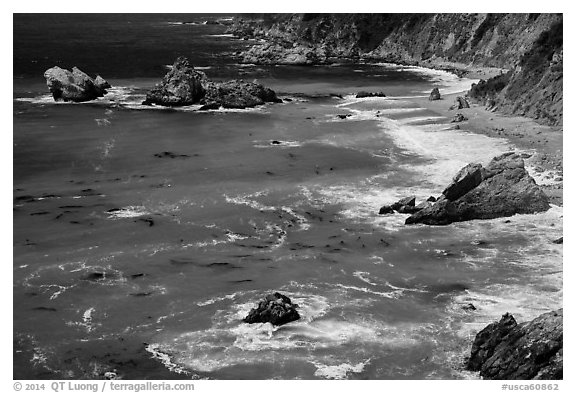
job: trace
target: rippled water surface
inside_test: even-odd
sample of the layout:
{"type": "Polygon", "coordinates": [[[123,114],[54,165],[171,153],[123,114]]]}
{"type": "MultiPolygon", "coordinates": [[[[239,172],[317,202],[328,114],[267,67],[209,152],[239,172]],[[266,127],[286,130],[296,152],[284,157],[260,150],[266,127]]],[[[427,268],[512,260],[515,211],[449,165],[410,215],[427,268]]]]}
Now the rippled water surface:
{"type": "MultiPolygon", "coordinates": [[[[434,85],[448,91],[471,83],[443,73],[379,64],[305,68],[240,66],[226,52],[247,43],[224,36],[224,27],[200,24],[210,16],[152,16],[107,28],[148,37],[141,49],[149,57],[122,70],[122,63],[105,64],[114,87],[105,98],[87,104],[54,104],[34,72],[41,50],[22,57],[22,74],[15,62],[14,141],[14,376],[20,378],[97,378],[114,369],[124,378],[308,379],[325,378],[373,379],[476,378],[461,367],[475,332],[508,310],[523,321],[562,303],[562,247],[549,241],[562,235],[562,211],[558,206],[542,214],[454,224],[446,227],[403,226],[405,215],[377,216],[379,207],[410,194],[422,199],[439,193],[457,170],[470,161],[485,162],[501,152],[515,148],[502,140],[449,129],[449,121],[419,107],[410,97],[426,94],[434,85]],[[194,107],[175,110],[142,107],[139,102],[158,79],[151,59],[171,33],[179,39],[171,40],[165,60],[160,54],[154,61],[162,73],[175,55],[187,54],[210,75],[255,79],[275,89],[286,102],[243,111],[196,112],[194,107]],[[269,291],[282,291],[300,306],[301,320],[275,328],[267,324],[243,324],[240,319],[269,291]],[[353,93],[361,89],[387,92],[388,98],[355,99],[353,93]],[[211,64],[203,54],[195,58],[186,48],[202,47],[219,60],[211,64]],[[469,303],[475,304],[475,312],[462,308],[469,303]],[[205,49],[216,41],[218,48],[205,49]]],[[[39,37],[22,27],[14,35],[39,37]]]]}

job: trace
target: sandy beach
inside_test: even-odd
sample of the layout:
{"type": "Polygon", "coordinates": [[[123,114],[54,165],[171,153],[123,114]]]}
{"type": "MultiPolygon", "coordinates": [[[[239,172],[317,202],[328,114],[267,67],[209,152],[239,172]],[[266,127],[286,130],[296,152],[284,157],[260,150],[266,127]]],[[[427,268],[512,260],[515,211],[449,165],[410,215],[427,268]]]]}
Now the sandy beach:
{"type": "MultiPolygon", "coordinates": [[[[468,120],[458,123],[460,129],[493,137],[506,139],[510,142],[519,150],[526,151],[526,163],[536,180],[544,189],[553,204],[563,206],[563,136],[562,127],[543,125],[528,117],[512,116],[488,110],[481,105],[471,102],[470,107],[458,110],[454,109],[450,110],[457,96],[463,96],[466,92],[442,95],[441,100],[431,101],[426,98],[414,98],[413,101],[422,107],[435,112],[439,115],[451,118],[458,113],[462,113],[468,120]]],[[[484,79],[492,77],[500,73],[500,70],[491,68],[477,69],[467,72],[466,77],[473,79],[484,79]]]]}

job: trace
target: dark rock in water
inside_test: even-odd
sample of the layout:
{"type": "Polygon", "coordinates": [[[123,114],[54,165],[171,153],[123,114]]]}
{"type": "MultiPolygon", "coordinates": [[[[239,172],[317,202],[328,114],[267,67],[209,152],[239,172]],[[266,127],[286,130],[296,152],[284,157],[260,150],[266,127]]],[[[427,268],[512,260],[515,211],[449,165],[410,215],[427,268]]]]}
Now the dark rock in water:
{"type": "Polygon", "coordinates": [[[425,201],[430,202],[436,202],[437,199],[433,196],[431,196],[425,201]]]}
{"type": "Polygon", "coordinates": [[[458,113],[452,118],[451,122],[453,123],[467,121],[468,119],[463,114],[459,113],[458,113]]]}
{"type": "Polygon", "coordinates": [[[179,158],[188,158],[191,156],[184,154],[178,154],[171,152],[170,152],[164,151],[166,152],[158,153],[154,154],[154,157],[161,158],[172,158],[170,159],[179,158]]]}
{"type": "Polygon", "coordinates": [[[345,119],[351,116],[351,114],[338,114],[337,117],[341,119],[345,119]]]}
{"type": "Polygon", "coordinates": [[[457,199],[479,185],[482,180],[482,164],[475,164],[471,163],[460,170],[453,179],[452,182],[443,192],[445,198],[452,201],[457,199]]]}
{"type": "Polygon", "coordinates": [[[440,100],[441,98],[441,96],[438,88],[433,88],[433,89],[430,94],[429,99],[431,101],[436,100],[440,100]]]}
{"type": "Polygon", "coordinates": [[[410,196],[401,199],[391,205],[392,209],[399,211],[400,208],[404,206],[409,206],[414,207],[415,205],[415,200],[416,200],[415,196],[410,196]]]}
{"type": "Polygon", "coordinates": [[[462,306],[462,309],[466,311],[475,311],[477,309],[472,303],[468,303],[468,304],[462,306]]]}
{"type": "Polygon", "coordinates": [[[282,325],[299,319],[301,317],[295,308],[299,307],[295,304],[286,296],[276,292],[276,293],[267,295],[264,299],[259,302],[257,307],[252,309],[249,314],[242,320],[247,323],[264,323],[268,322],[276,326],[282,325]]]}
{"type": "Polygon", "coordinates": [[[55,101],[62,101],[83,102],[93,100],[104,95],[108,92],[104,89],[111,87],[104,79],[99,76],[94,80],[82,71],[75,67],[71,71],[55,66],[45,71],[44,76],[46,79],[47,85],[55,101]]]}
{"type": "Polygon", "coordinates": [[[164,77],[161,83],[149,92],[143,104],[147,105],[154,104],[166,106],[183,106],[195,104],[203,105],[199,110],[215,110],[221,107],[242,109],[249,108],[269,102],[279,103],[283,101],[276,96],[274,91],[259,84],[240,80],[235,80],[223,82],[215,82],[208,80],[206,74],[195,69],[185,57],[178,57],[171,69],[164,77]]]}
{"type": "Polygon", "coordinates": [[[561,237],[557,239],[552,241],[552,243],[557,244],[563,244],[563,237],[561,237]]]}
{"type": "Polygon", "coordinates": [[[224,82],[206,82],[205,85],[206,94],[200,103],[207,105],[213,105],[217,104],[225,108],[238,109],[251,108],[268,102],[279,103],[283,101],[277,97],[274,91],[260,84],[251,82],[246,82],[242,80],[233,80],[224,82]]]}
{"type": "Polygon", "coordinates": [[[164,76],[163,80],[150,91],[146,94],[146,100],[142,103],[145,105],[156,104],[166,106],[183,106],[198,103],[205,94],[203,83],[207,81],[207,77],[203,72],[195,70],[186,58],[178,57],[169,72],[164,76]]]}
{"type": "Polygon", "coordinates": [[[407,218],[406,224],[424,223],[430,225],[445,225],[455,222],[476,219],[487,219],[511,216],[515,214],[527,214],[545,211],[549,209],[548,198],[524,168],[524,161],[515,153],[506,153],[498,157],[494,158],[486,168],[469,165],[459,172],[455,181],[442,193],[455,199],[441,198],[432,206],[427,207],[407,218]],[[478,178],[478,169],[481,174],[481,182],[475,186],[478,178]]]}
{"type": "Polygon", "coordinates": [[[458,96],[457,98],[456,96],[455,103],[448,109],[452,110],[455,109],[459,110],[467,108],[470,108],[468,101],[463,97],[462,96],[458,96]]]}
{"type": "Polygon", "coordinates": [[[386,205],[381,207],[378,214],[392,214],[394,213],[394,209],[390,206],[386,205]]]}
{"type": "Polygon", "coordinates": [[[371,92],[361,91],[356,94],[356,98],[378,97],[386,97],[386,96],[384,92],[371,92]]]}
{"type": "Polygon", "coordinates": [[[523,380],[534,379],[563,379],[563,309],[558,310],[543,314],[529,322],[517,324],[513,316],[507,313],[498,321],[487,326],[476,335],[471,351],[471,355],[468,361],[467,368],[472,371],[480,371],[480,375],[486,379],[519,379],[523,380]]]}

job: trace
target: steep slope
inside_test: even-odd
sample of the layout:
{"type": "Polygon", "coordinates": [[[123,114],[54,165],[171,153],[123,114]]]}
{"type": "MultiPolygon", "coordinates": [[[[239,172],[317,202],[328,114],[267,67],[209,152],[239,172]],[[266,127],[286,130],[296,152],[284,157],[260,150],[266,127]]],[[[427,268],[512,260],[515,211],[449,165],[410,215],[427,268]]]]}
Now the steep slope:
{"type": "Polygon", "coordinates": [[[320,64],[346,60],[373,60],[407,64],[418,64],[434,68],[461,69],[472,66],[495,67],[512,70],[512,74],[489,83],[486,89],[476,89],[472,97],[508,113],[523,114],[553,124],[562,124],[562,14],[268,14],[264,15],[245,15],[235,21],[229,32],[241,37],[262,39],[266,42],[254,46],[242,56],[245,62],[265,64],[320,64]]]}

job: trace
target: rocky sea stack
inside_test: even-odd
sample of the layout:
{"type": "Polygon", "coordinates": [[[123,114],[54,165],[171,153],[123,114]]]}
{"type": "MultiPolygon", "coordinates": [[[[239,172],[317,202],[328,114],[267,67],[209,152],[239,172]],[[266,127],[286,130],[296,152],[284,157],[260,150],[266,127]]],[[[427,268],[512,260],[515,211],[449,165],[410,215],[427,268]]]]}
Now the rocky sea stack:
{"type": "Polygon", "coordinates": [[[252,309],[249,314],[242,320],[247,323],[265,323],[269,322],[273,325],[278,326],[300,319],[300,315],[296,309],[298,305],[292,303],[291,299],[286,296],[276,292],[267,296],[259,302],[257,307],[252,309]]]}
{"type": "Polygon", "coordinates": [[[147,93],[144,105],[149,105],[153,104],[172,107],[198,104],[202,105],[201,110],[224,108],[236,108],[240,109],[254,107],[269,102],[283,102],[276,95],[274,91],[259,84],[240,80],[221,82],[210,81],[204,72],[196,70],[185,57],[178,57],[171,69],[164,77],[162,81],[147,93]]]}
{"type": "Polygon", "coordinates": [[[445,225],[454,222],[476,219],[488,219],[511,216],[515,214],[527,214],[545,211],[549,209],[549,201],[547,196],[528,173],[524,166],[524,160],[517,154],[510,152],[494,158],[485,169],[481,164],[470,164],[460,170],[451,183],[443,192],[441,197],[434,204],[424,208],[406,219],[406,224],[424,223],[430,225],[445,225]]]}
{"type": "Polygon", "coordinates": [[[108,82],[98,75],[94,80],[75,66],[71,71],[55,66],[45,71],[44,76],[46,79],[47,85],[55,101],[76,102],[81,102],[90,101],[103,96],[107,93],[106,89],[111,87],[108,82]]]}
{"type": "Polygon", "coordinates": [[[471,350],[471,354],[466,368],[472,371],[480,371],[480,375],[485,379],[502,379],[523,380],[534,379],[538,380],[547,379],[563,379],[563,309],[543,314],[529,322],[518,324],[512,315],[508,314],[503,315],[500,321],[490,324],[477,334],[471,350]]]}

